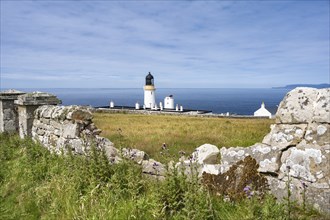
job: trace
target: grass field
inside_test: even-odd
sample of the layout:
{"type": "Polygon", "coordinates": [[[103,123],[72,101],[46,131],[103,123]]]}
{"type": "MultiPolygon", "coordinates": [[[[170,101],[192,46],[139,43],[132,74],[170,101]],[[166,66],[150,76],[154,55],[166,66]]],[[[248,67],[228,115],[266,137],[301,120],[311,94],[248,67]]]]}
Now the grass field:
{"type": "Polygon", "coordinates": [[[111,140],[117,148],[126,147],[136,148],[146,152],[155,159],[159,159],[162,144],[165,143],[169,148],[170,153],[175,154],[182,150],[189,154],[196,148],[203,144],[208,143],[215,145],[220,148],[224,146],[226,147],[237,146],[249,146],[261,141],[266,134],[270,131],[270,125],[275,121],[268,119],[239,119],[217,118],[207,118],[183,116],[163,115],[142,115],[128,114],[94,113],[94,121],[97,127],[103,130],[101,135],[111,140]]]}
{"type": "Polygon", "coordinates": [[[224,200],[224,196],[214,194],[208,191],[194,178],[188,181],[184,175],[180,175],[176,172],[169,173],[164,181],[158,181],[145,178],[142,174],[141,167],[130,161],[124,160],[120,163],[111,165],[101,152],[93,150],[88,157],[69,155],[65,156],[52,154],[44,147],[33,142],[30,138],[20,139],[18,135],[13,135],[0,134],[0,220],[14,219],[25,220],[40,219],[69,220],[67,219],[86,220],[90,219],[129,220],[210,220],[264,219],[271,220],[302,219],[328,219],[311,209],[305,209],[292,203],[291,207],[283,203],[277,203],[275,199],[269,195],[262,199],[257,196],[229,202],[224,200]]]}

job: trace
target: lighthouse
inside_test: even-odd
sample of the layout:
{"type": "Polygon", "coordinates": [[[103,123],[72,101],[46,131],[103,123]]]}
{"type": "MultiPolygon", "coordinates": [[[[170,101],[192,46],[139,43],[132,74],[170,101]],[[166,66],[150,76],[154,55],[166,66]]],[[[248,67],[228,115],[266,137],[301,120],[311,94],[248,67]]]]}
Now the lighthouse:
{"type": "Polygon", "coordinates": [[[154,108],[155,106],[156,101],[155,100],[155,90],[156,90],[154,86],[154,78],[151,74],[150,71],[149,73],[146,77],[146,82],[144,88],[144,104],[146,107],[147,108],[154,108]]]}

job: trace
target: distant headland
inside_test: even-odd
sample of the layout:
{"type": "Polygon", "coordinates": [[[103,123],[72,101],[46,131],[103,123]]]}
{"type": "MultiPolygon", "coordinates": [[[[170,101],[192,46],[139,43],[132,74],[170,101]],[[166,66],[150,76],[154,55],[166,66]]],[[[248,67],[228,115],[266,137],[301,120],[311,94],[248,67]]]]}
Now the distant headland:
{"type": "Polygon", "coordinates": [[[272,89],[293,89],[297,87],[306,87],[319,88],[317,89],[324,88],[329,88],[330,86],[330,84],[324,83],[322,84],[291,84],[281,87],[272,87],[272,89]]]}

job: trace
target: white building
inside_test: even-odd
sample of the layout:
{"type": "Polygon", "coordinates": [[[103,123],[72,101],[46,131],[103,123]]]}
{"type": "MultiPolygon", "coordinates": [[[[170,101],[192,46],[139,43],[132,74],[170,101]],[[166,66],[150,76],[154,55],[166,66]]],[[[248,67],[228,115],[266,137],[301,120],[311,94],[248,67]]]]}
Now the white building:
{"type": "Polygon", "coordinates": [[[167,109],[174,109],[174,100],[173,95],[168,95],[170,96],[165,97],[164,102],[164,108],[167,109]]]}
{"type": "Polygon", "coordinates": [[[267,117],[271,118],[272,115],[271,114],[265,107],[264,101],[263,103],[262,101],[261,108],[254,112],[254,116],[263,117],[267,117]]]}
{"type": "Polygon", "coordinates": [[[154,79],[150,72],[149,73],[146,77],[146,83],[144,87],[144,103],[145,107],[151,109],[155,107],[156,100],[155,97],[155,90],[156,90],[154,86],[154,79]]]}

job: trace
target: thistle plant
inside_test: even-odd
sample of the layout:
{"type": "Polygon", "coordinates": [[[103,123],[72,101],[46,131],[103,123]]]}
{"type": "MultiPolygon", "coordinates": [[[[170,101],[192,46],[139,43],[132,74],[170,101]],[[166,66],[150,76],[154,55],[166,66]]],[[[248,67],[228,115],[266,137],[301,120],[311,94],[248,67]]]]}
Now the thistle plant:
{"type": "Polygon", "coordinates": [[[306,211],[306,198],[307,184],[303,181],[301,181],[303,192],[302,190],[303,204],[303,210],[305,214],[306,211]]]}
{"type": "Polygon", "coordinates": [[[286,167],[287,173],[287,180],[286,184],[287,190],[287,213],[288,219],[291,219],[291,200],[290,198],[292,193],[291,192],[290,186],[291,184],[290,172],[291,168],[288,164],[286,167]]]}
{"type": "Polygon", "coordinates": [[[252,188],[248,185],[246,186],[245,186],[243,190],[246,195],[248,199],[252,198],[253,194],[252,188]]]}

